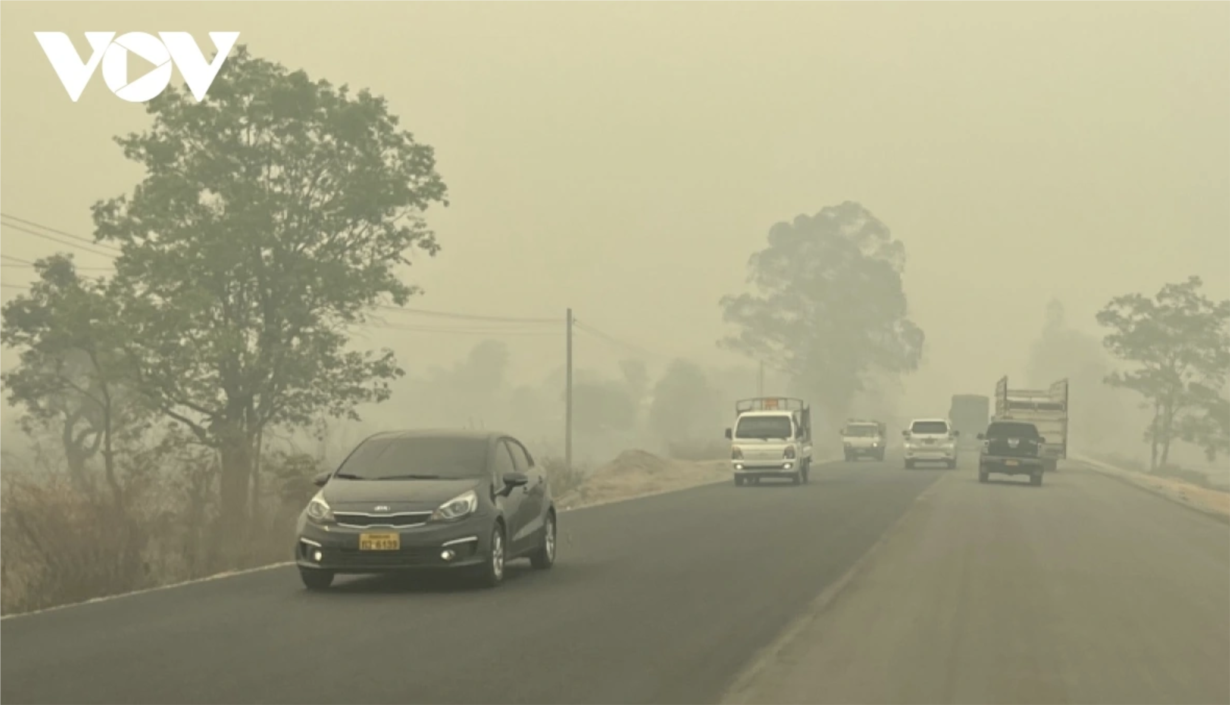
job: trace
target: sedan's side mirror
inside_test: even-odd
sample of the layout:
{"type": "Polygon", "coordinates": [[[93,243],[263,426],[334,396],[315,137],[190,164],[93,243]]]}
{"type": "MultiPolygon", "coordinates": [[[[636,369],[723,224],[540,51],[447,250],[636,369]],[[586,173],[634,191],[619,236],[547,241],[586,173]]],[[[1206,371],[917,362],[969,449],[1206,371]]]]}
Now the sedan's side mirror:
{"type": "Polygon", "coordinates": [[[1038,439],[1038,443],[1043,444],[1047,443],[1046,442],[1046,439],[1043,437],[1039,437],[1038,439]]]}
{"type": "Polygon", "coordinates": [[[503,474],[502,479],[504,485],[503,494],[508,495],[514,488],[527,485],[529,482],[529,477],[526,473],[516,472],[511,472],[503,474]]]}
{"type": "Polygon", "coordinates": [[[323,487],[329,480],[332,475],[332,472],[322,472],[314,477],[312,481],[314,486],[323,487]]]}
{"type": "Polygon", "coordinates": [[[903,430],[901,434],[903,437],[908,438],[909,436],[909,431],[907,430],[903,430]]]}
{"type": "Polygon", "coordinates": [[[959,437],[961,433],[957,430],[953,430],[951,433],[953,437],[959,437]]]}
{"type": "Polygon", "coordinates": [[[732,429],[730,428],[726,428],[725,431],[725,438],[728,439],[732,439],[732,429]]]}
{"type": "Polygon", "coordinates": [[[978,441],[979,440],[985,440],[985,434],[981,433],[978,433],[976,437],[978,441]]]}

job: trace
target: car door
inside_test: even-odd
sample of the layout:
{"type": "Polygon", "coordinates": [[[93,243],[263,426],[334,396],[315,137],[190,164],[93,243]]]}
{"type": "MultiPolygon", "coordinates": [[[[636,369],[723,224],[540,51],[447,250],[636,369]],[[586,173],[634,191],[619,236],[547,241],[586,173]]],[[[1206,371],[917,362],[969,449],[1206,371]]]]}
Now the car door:
{"type": "Polygon", "coordinates": [[[526,515],[526,531],[532,542],[536,544],[534,539],[538,538],[543,526],[547,501],[548,487],[545,474],[542,469],[535,466],[532,458],[525,447],[515,439],[509,438],[507,441],[518,471],[526,473],[530,480],[527,486],[528,491],[523,508],[526,515]]]}
{"type": "Polygon", "coordinates": [[[525,516],[524,516],[527,493],[527,487],[515,487],[508,490],[505,486],[502,479],[505,474],[517,471],[511,452],[504,440],[498,440],[492,450],[492,468],[497,495],[497,504],[502,508],[506,526],[509,549],[515,552],[519,542],[523,542],[525,516]]]}

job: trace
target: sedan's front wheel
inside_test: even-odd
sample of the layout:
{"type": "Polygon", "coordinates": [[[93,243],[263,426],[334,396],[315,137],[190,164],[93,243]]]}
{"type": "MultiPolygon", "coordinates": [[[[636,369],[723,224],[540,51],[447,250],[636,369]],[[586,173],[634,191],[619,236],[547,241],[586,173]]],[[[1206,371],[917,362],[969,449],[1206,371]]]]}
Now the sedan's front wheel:
{"type": "Polygon", "coordinates": [[[544,520],[543,538],[538,549],[531,557],[531,565],[536,569],[543,570],[551,568],[555,561],[557,541],[557,527],[554,513],[548,512],[544,520]]]}
{"type": "Polygon", "coordinates": [[[479,573],[479,583],[484,587],[493,588],[498,586],[503,582],[505,570],[506,551],[503,524],[496,523],[492,530],[487,559],[479,573]]]}

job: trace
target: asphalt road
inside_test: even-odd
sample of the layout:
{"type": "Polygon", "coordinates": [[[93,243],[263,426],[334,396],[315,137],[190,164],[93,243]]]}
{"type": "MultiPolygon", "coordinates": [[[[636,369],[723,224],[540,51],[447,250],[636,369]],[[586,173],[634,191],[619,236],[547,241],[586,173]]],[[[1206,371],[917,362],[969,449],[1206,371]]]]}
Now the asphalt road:
{"type": "Polygon", "coordinates": [[[904,470],[891,460],[817,467],[810,486],[709,487],[563,514],[559,562],[551,572],[510,569],[507,584],[495,591],[469,590],[446,581],[405,582],[374,578],[342,579],[329,594],[306,593],[293,569],[278,569],[4,620],[0,625],[0,701],[16,703],[697,703],[744,699],[753,702],[1229,702],[1226,665],[1230,660],[1230,532],[1225,524],[1092,473],[1060,472],[1042,487],[977,484],[970,468],[904,470]],[[813,615],[816,599],[857,564],[862,567],[830,608],[813,615]],[[787,630],[800,638],[780,643],[787,630]]]}
{"type": "Polygon", "coordinates": [[[949,474],[933,485],[860,565],[845,589],[826,606],[814,605],[772,649],[775,653],[751,665],[724,701],[751,703],[1230,703],[1230,525],[1080,467],[1048,475],[1042,488],[1008,477],[983,485],[969,472],[949,474]]]}
{"type": "Polygon", "coordinates": [[[550,572],[510,569],[506,584],[496,591],[471,590],[439,580],[420,585],[367,577],[344,580],[329,594],[306,593],[293,569],[279,569],[7,620],[1,622],[0,699],[7,703],[674,703],[716,701],[733,675],[803,609],[816,594],[855,562],[943,470],[907,472],[867,464],[817,466],[810,485],[714,486],[562,514],[559,562],[550,572]]]}

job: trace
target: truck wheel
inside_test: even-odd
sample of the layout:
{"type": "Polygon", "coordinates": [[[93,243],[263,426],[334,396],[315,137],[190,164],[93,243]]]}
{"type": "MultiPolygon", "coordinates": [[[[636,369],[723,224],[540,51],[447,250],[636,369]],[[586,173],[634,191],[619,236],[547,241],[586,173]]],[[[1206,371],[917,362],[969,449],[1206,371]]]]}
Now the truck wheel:
{"type": "Polygon", "coordinates": [[[904,463],[904,468],[907,469],[913,469],[914,467],[914,461],[910,460],[905,460],[904,463]]]}
{"type": "Polygon", "coordinates": [[[1037,486],[1042,486],[1043,474],[1042,472],[1037,472],[1032,474],[1030,480],[1032,485],[1037,486]]]}
{"type": "Polygon", "coordinates": [[[734,484],[737,486],[743,486],[744,482],[744,478],[743,478],[735,474],[734,479],[734,484]]]}
{"type": "Polygon", "coordinates": [[[958,463],[954,460],[947,462],[947,468],[950,469],[955,469],[958,463]]]}
{"type": "Polygon", "coordinates": [[[791,478],[792,484],[797,485],[801,484],[802,478],[801,471],[800,471],[793,474],[791,478]]]}
{"type": "Polygon", "coordinates": [[[980,483],[985,483],[988,481],[989,473],[985,469],[979,468],[978,479],[980,483]]]}

